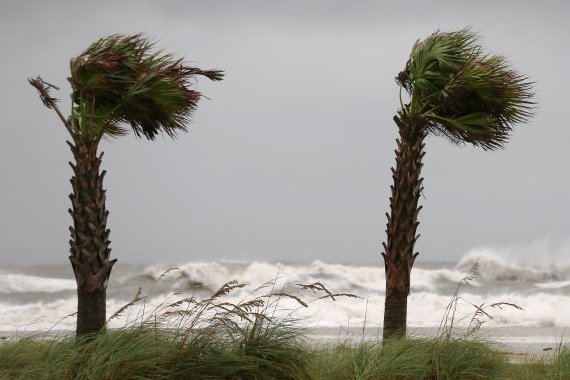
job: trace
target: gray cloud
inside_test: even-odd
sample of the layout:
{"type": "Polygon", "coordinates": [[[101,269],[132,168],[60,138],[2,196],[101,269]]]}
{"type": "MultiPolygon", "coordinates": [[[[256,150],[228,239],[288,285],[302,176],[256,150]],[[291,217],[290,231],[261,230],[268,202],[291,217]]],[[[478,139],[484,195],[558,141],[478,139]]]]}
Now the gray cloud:
{"type": "Polygon", "coordinates": [[[220,83],[198,82],[198,86],[211,100],[203,99],[187,135],[151,143],[127,137],[103,143],[114,255],[122,261],[180,261],[217,258],[302,261],[380,262],[379,247],[384,238],[385,218],[396,129],[391,119],[398,106],[398,91],[393,79],[406,60],[413,42],[439,28],[452,29],[469,25],[481,33],[488,50],[504,53],[517,68],[535,79],[540,108],[533,122],[519,127],[505,151],[489,153],[467,147],[460,149],[438,138],[429,138],[424,172],[426,189],[421,217],[419,249],[423,260],[454,260],[477,245],[510,243],[568,234],[566,191],[570,184],[566,167],[570,157],[566,144],[570,136],[563,117],[569,55],[565,39],[568,4],[554,1],[547,6],[532,2],[415,2],[389,6],[376,1],[350,2],[346,1],[284,2],[248,1],[80,2],[76,1],[42,2],[23,1],[0,4],[0,49],[5,53],[2,66],[0,168],[3,177],[0,203],[1,253],[4,262],[58,262],[66,260],[70,171],[64,130],[53,113],[44,108],[25,78],[38,74],[62,87],[59,96],[66,109],[69,90],[66,81],[69,59],[104,34],[143,32],[157,41],[156,45],[205,67],[226,69],[228,78],[220,83]]]}

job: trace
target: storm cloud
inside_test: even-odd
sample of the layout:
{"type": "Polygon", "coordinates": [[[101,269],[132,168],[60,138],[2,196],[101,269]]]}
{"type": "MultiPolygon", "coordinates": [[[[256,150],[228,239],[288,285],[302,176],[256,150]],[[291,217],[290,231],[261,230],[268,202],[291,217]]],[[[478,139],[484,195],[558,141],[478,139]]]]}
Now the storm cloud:
{"type": "Polygon", "coordinates": [[[468,26],[480,34],[487,51],[504,54],[515,68],[535,81],[537,113],[530,123],[519,126],[504,151],[486,152],[470,147],[458,147],[434,136],[426,141],[424,208],[420,215],[420,260],[454,261],[475,247],[486,244],[508,244],[568,235],[568,174],[570,130],[565,116],[570,54],[567,43],[570,8],[567,2],[501,1],[462,2],[450,1],[392,3],[377,1],[104,1],[2,2],[0,9],[1,92],[0,189],[0,251],[3,263],[62,262],[67,258],[70,159],[65,130],[54,113],[44,107],[26,78],[37,75],[62,88],[58,93],[63,110],[69,110],[68,61],[101,36],[144,32],[160,47],[204,68],[225,69],[227,78],[220,83],[199,82],[195,85],[205,94],[186,134],[173,141],[166,136],[153,143],[130,136],[103,142],[113,256],[124,262],[175,262],[212,259],[286,261],[379,262],[384,233],[397,129],[391,118],[399,108],[398,89],[393,79],[405,63],[413,43],[438,29],[452,30],[468,26]]]}

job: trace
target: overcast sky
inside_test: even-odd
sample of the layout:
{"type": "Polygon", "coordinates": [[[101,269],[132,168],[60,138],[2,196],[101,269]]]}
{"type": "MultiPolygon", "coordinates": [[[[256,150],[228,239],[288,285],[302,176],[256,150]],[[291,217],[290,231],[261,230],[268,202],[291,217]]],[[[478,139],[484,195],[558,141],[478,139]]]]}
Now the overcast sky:
{"type": "Polygon", "coordinates": [[[567,194],[570,187],[570,130],[567,116],[570,2],[561,1],[306,1],[1,1],[0,5],[0,49],[2,57],[0,100],[1,127],[0,150],[0,254],[2,263],[67,262],[69,233],[70,153],[65,142],[66,132],[53,111],[45,108],[25,78],[41,74],[46,81],[58,85],[62,108],[69,110],[68,61],[101,36],[143,32],[159,46],[202,68],[225,69],[227,79],[213,84],[203,78],[196,87],[210,99],[203,98],[187,133],[174,141],[165,136],[152,143],[129,136],[102,143],[113,253],[122,262],[172,263],[213,259],[282,261],[381,262],[380,247],[383,240],[397,129],[392,120],[398,106],[398,89],[393,78],[403,68],[413,43],[437,29],[452,30],[469,25],[480,34],[487,51],[506,55],[515,68],[536,82],[537,115],[530,123],[518,126],[505,150],[494,152],[454,146],[436,136],[426,140],[424,208],[420,215],[420,261],[455,261],[471,249],[486,245],[525,244],[540,238],[568,239],[569,231],[567,194]]]}

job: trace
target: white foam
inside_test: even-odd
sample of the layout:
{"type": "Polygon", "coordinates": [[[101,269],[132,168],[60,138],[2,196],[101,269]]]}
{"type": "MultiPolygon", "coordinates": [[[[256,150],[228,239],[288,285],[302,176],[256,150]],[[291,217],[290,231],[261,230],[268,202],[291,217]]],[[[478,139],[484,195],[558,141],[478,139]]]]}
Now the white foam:
{"type": "Polygon", "coordinates": [[[570,238],[555,238],[549,237],[522,244],[514,244],[502,246],[492,246],[476,248],[470,251],[460,259],[455,269],[466,271],[478,260],[481,278],[502,281],[514,281],[547,282],[570,280],[570,238]]]}
{"type": "Polygon", "coordinates": [[[559,289],[570,286],[570,281],[556,281],[554,282],[536,283],[535,286],[542,289],[559,289]]]}
{"type": "Polygon", "coordinates": [[[10,293],[33,292],[55,292],[65,290],[71,290],[76,289],[76,282],[73,280],[32,276],[20,274],[0,274],[0,293],[10,293]]]}
{"type": "MultiPolygon", "coordinates": [[[[497,302],[508,302],[521,306],[525,310],[519,310],[506,306],[499,308],[487,307],[486,311],[493,317],[486,322],[485,326],[495,327],[510,326],[549,327],[562,327],[570,325],[570,296],[549,294],[545,292],[532,295],[516,294],[509,293],[490,296],[466,293],[461,295],[464,300],[458,304],[456,319],[465,318],[459,325],[466,325],[475,309],[473,305],[490,305],[497,302]]],[[[370,293],[363,299],[337,297],[336,301],[325,299],[309,301],[309,308],[302,307],[294,300],[286,298],[279,299],[280,315],[285,316],[294,311],[292,316],[301,319],[301,325],[308,327],[357,327],[362,326],[377,327],[382,325],[384,308],[384,296],[377,293],[370,293]]],[[[76,299],[73,297],[49,302],[38,302],[19,305],[0,303],[0,330],[9,331],[26,329],[31,330],[45,330],[53,327],[62,318],[76,311],[76,299]]],[[[408,299],[408,326],[413,327],[438,327],[451,297],[428,292],[413,292],[408,299]]],[[[238,302],[248,298],[255,287],[253,285],[230,294],[228,301],[238,302]]],[[[113,320],[111,327],[118,327],[138,313],[138,305],[128,311],[129,315],[113,320]]],[[[157,295],[147,302],[146,313],[165,301],[167,295],[157,295]]],[[[128,301],[122,300],[108,299],[108,316],[117,310],[128,301]]],[[[75,317],[69,317],[58,324],[58,328],[74,329],[75,317]]],[[[312,292],[305,292],[309,297],[312,292]]]]}

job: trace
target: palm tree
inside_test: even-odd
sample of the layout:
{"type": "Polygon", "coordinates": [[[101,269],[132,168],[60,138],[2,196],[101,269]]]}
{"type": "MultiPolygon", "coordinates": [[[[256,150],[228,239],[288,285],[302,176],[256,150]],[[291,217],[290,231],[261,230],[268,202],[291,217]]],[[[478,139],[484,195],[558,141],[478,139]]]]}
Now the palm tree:
{"type": "Polygon", "coordinates": [[[414,253],[414,245],[419,237],[416,233],[419,224],[418,215],[421,209],[418,202],[423,187],[421,173],[425,138],[431,134],[444,136],[457,145],[468,143],[486,150],[503,148],[515,124],[526,121],[533,115],[532,84],[527,78],[513,70],[503,56],[483,53],[476,34],[467,29],[452,32],[435,32],[423,41],[416,42],[403,71],[398,74],[396,81],[400,88],[400,108],[394,119],[399,131],[396,153],[396,166],[392,170],[393,183],[391,187],[390,212],[387,216],[387,241],[383,243],[386,280],[386,291],[383,338],[406,335],[407,300],[410,290],[410,274],[418,252],[414,253]],[[402,89],[410,96],[406,105],[402,99],[402,89]]]}
{"type": "Polygon", "coordinates": [[[161,52],[152,51],[153,44],[139,34],[130,36],[114,35],[100,39],[70,62],[71,75],[68,79],[72,89],[71,99],[72,103],[71,115],[65,118],[57,105],[57,100],[50,96],[50,88],[58,89],[39,78],[29,78],[29,83],[36,88],[45,106],[55,110],[71,137],[70,147],[76,162],[70,164],[73,170],[70,214],[73,220],[70,244],[70,259],[77,283],[78,305],[76,332],[78,336],[99,332],[104,328],[106,320],[106,290],[109,277],[116,259],[110,260],[110,231],[107,227],[106,191],[103,187],[103,181],[106,171],[99,171],[103,154],[97,151],[102,137],[115,137],[127,134],[129,125],[135,134],[153,140],[160,131],[174,138],[178,131],[186,131],[186,125],[201,96],[200,92],[190,89],[196,75],[202,75],[212,80],[221,80],[224,72],[216,70],[203,70],[187,66],[182,60],[161,52]]]}

